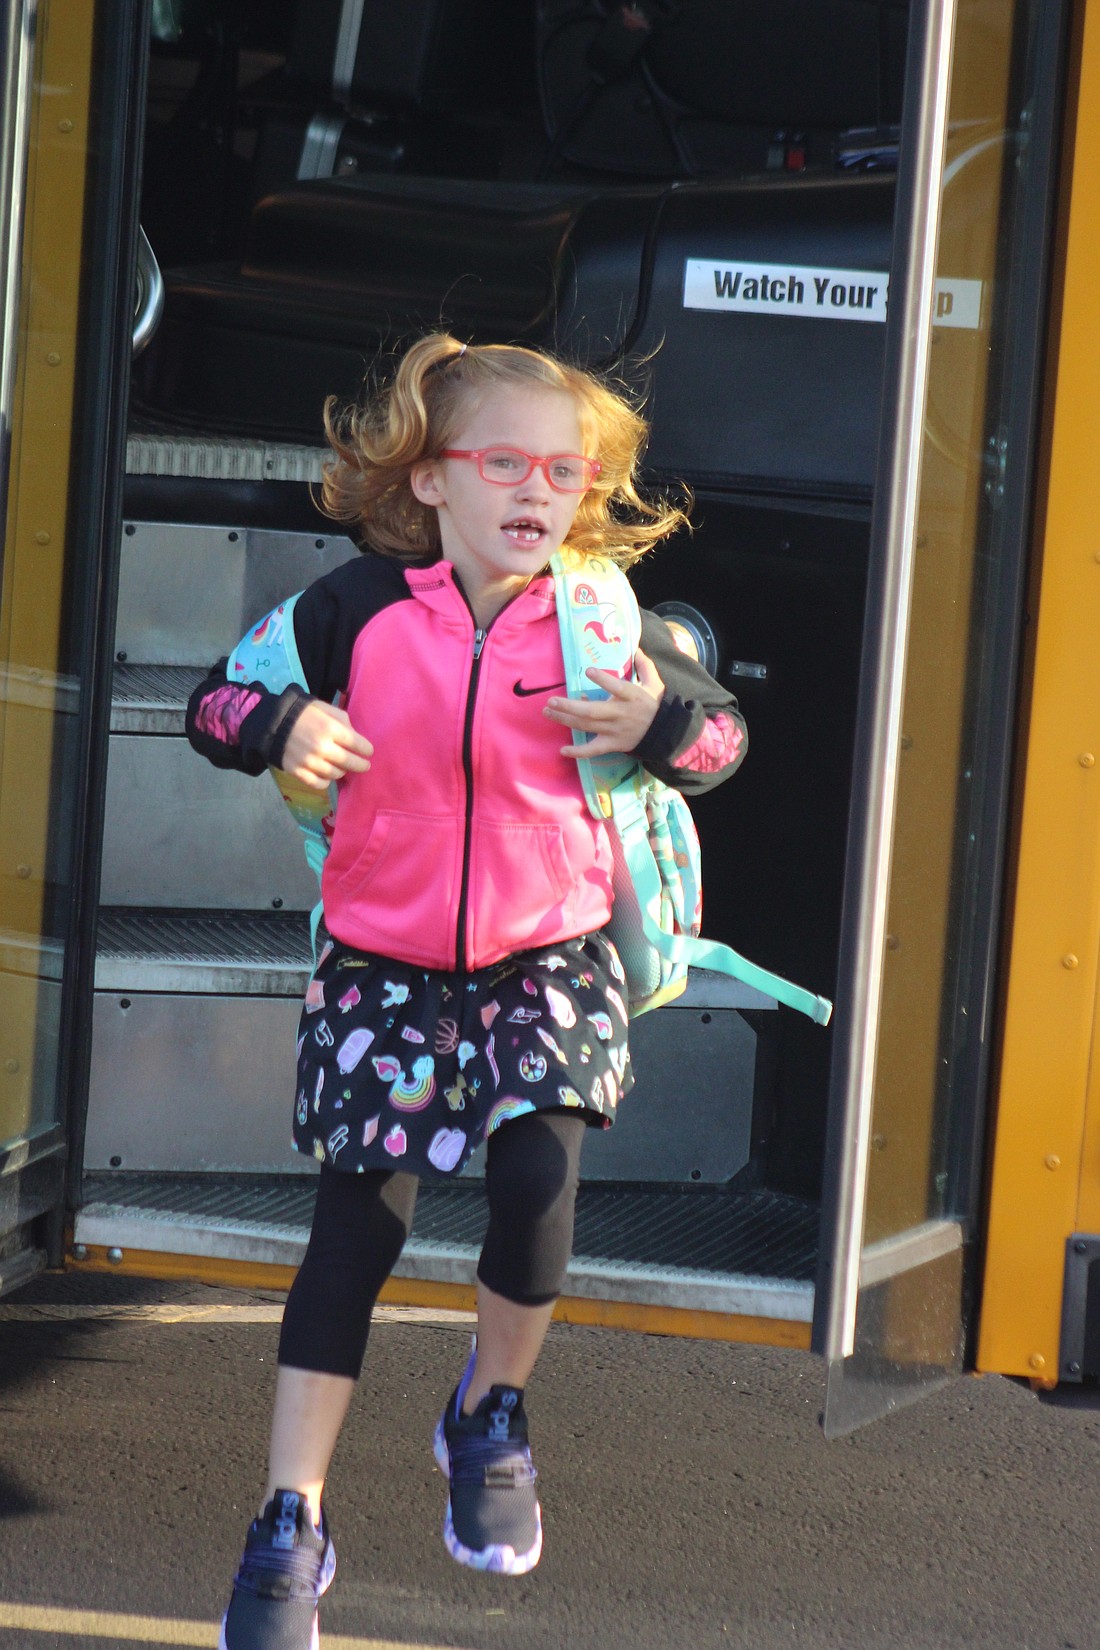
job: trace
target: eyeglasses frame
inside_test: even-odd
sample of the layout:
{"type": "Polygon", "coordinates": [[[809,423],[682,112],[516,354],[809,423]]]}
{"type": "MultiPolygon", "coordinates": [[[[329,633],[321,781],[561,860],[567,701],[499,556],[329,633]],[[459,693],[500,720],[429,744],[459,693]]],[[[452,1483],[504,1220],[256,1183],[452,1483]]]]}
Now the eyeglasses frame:
{"type": "Polygon", "coordinates": [[[439,457],[472,460],[476,462],[481,479],[493,486],[521,486],[529,479],[534,469],[538,468],[542,470],[550,487],[559,493],[576,495],[590,489],[602,469],[601,461],[573,453],[557,453],[540,457],[509,445],[499,443],[483,449],[443,449],[439,457]],[[499,452],[512,453],[528,461],[529,468],[521,478],[512,477],[502,480],[485,474],[482,461],[487,454],[499,452]],[[564,487],[555,482],[550,473],[550,465],[558,459],[579,459],[585,469],[586,479],[580,488],[564,487]]]}

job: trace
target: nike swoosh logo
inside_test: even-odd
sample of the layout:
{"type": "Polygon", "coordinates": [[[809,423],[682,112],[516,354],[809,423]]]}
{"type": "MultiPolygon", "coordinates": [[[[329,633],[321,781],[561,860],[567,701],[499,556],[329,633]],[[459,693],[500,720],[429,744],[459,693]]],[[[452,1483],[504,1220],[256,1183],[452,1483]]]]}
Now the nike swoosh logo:
{"type": "Polygon", "coordinates": [[[563,681],[543,686],[529,687],[523,686],[521,681],[517,680],[513,685],[513,692],[516,696],[523,697],[546,693],[565,687],[565,682],[563,681]]]}

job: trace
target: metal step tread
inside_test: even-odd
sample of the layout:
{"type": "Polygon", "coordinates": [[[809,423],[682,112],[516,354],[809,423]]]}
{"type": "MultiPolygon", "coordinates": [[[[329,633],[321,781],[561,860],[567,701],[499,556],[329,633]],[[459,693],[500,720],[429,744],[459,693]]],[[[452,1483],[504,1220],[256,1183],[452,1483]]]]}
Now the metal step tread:
{"type": "Polygon", "coordinates": [[[140,423],[132,423],[127,439],[126,474],[236,481],[274,481],[319,482],[328,449],[320,443],[313,445],[274,442],[199,432],[141,415],[140,423]]]}
{"type": "MultiPolygon", "coordinates": [[[[95,989],[114,992],[165,992],[287,996],[303,994],[313,968],[309,913],[302,911],[211,910],[102,905],[99,917],[95,989]]],[[[754,1008],[775,1009],[775,1000],[725,976],[703,969],[693,970],[685,990],[674,1007],[697,1009],[754,1008]]]]}
{"type": "Polygon", "coordinates": [[[295,911],[215,911],[110,907],[100,907],[97,938],[96,989],[109,991],[196,992],[289,996],[302,994],[313,966],[308,913],[295,911]]]}
{"type": "Polygon", "coordinates": [[[111,724],[111,732],[170,734],[182,735],[184,729],[184,714],[191,692],[208,673],[209,666],[192,666],[136,663],[116,663],[113,678],[111,724]]]}
{"type": "MultiPolygon", "coordinates": [[[[582,1184],[578,1195],[575,1247],[567,1288],[572,1293],[795,1319],[809,1318],[817,1254],[819,1208],[805,1200],[763,1189],[690,1189],[582,1184]]],[[[229,1255],[298,1264],[307,1239],[315,1188],[313,1176],[186,1176],[103,1174],[85,1177],[85,1202],[76,1219],[76,1241],[147,1249],[162,1246],[181,1253],[229,1255]]],[[[398,1266],[397,1275],[472,1282],[486,1220],[484,1189],[479,1183],[423,1184],[419,1194],[413,1235],[398,1266]]]]}

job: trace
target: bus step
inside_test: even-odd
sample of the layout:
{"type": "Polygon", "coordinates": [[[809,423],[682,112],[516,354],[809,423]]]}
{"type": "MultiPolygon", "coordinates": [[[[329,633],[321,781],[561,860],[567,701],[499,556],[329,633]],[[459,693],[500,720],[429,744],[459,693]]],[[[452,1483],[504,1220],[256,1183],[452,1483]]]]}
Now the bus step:
{"type": "Polygon", "coordinates": [[[126,469],[127,476],[149,476],[242,482],[283,482],[316,483],[322,479],[322,463],[329,454],[327,447],[252,440],[236,436],[204,434],[141,415],[132,423],[127,442],[126,469]]]}
{"type": "Polygon", "coordinates": [[[312,967],[308,913],[300,911],[269,911],[162,909],[105,906],[100,909],[97,943],[96,990],[107,992],[208,993],[302,998],[312,967]]]}
{"type": "Polygon", "coordinates": [[[194,687],[207,675],[209,666],[116,663],[114,673],[110,730],[114,733],[137,733],[159,735],[178,735],[183,733],[186,704],[194,687]]]}
{"type": "MultiPolygon", "coordinates": [[[[811,1317],[819,1219],[817,1205],[762,1188],[709,1187],[695,1190],[624,1185],[582,1185],[578,1193],[575,1246],[565,1291],[572,1296],[803,1322],[811,1317]]],[[[299,1265],[307,1241],[314,1191],[311,1176],[194,1176],[99,1174],[85,1177],[83,1206],[76,1216],[74,1241],[88,1245],[194,1257],[289,1265],[299,1265]]],[[[486,1219],[483,1188],[470,1182],[421,1185],[413,1234],[403,1253],[394,1276],[441,1282],[472,1283],[486,1219]]]]}

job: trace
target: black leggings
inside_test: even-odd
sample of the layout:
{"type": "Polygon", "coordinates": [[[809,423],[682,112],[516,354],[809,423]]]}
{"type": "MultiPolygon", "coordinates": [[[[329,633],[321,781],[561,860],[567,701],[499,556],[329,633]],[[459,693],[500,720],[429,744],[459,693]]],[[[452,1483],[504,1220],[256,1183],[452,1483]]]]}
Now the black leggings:
{"type": "MultiPolygon", "coordinates": [[[[351,1174],[322,1166],[309,1246],[285,1305],[278,1355],[280,1364],[354,1378],[360,1373],[375,1302],[411,1231],[419,1181],[416,1176],[394,1170],[351,1174]]],[[[477,1275],[490,1290],[520,1305],[533,1306],[548,1304],[560,1293],[571,1251],[580,1154],[586,1124],[576,1112],[552,1111],[528,1114],[500,1125],[489,1138],[485,1182],[490,1215],[477,1275]]]]}

